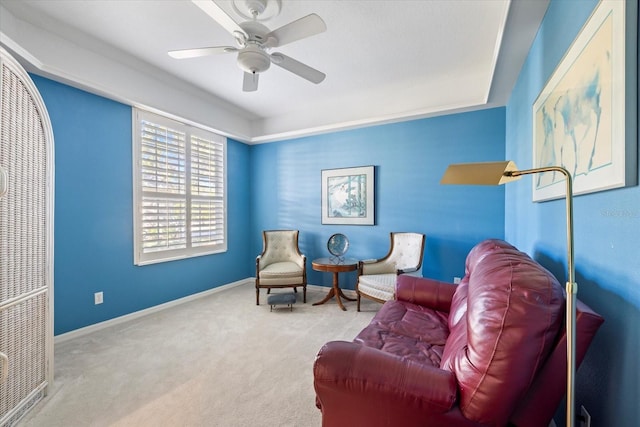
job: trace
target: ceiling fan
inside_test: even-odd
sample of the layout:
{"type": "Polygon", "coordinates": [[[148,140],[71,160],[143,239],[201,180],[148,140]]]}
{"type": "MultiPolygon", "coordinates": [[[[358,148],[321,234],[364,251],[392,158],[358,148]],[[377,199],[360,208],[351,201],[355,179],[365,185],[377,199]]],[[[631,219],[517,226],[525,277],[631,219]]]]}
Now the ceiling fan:
{"type": "Polygon", "coordinates": [[[288,56],[278,52],[269,53],[270,49],[288,44],[326,31],[326,24],[317,14],[311,14],[292,22],[272,31],[258,21],[268,19],[263,16],[277,14],[280,10],[280,0],[234,0],[234,9],[241,15],[251,19],[239,24],[212,0],[193,0],[191,1],[206,13],[234,37],[239,47],[227,46],[216,46],[168,51],[169,56],[177,59],[192,58],[216,54],[237,52],[237,63],[244,72],[243,91],[248,92],[256,91],[258,86],[259,73],[266,71],[272,63],[315,84],[322,82],[326,78],[325,74],[288,56]],[[237,2],[249,12],[244,14],[238,7],[237,2]]]}

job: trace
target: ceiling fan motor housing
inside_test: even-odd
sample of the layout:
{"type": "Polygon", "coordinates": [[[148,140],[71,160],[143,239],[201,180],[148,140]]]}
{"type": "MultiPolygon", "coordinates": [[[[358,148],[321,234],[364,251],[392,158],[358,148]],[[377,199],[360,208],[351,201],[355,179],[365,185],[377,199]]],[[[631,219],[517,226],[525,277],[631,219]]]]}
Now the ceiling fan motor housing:
{"type": "Polygon", "coordinates": [[[237,62],[240,68],[249,73],[260,73],[265,71],[269,68],[271,63],[270,56],[259,47],[253,44],[249,44],[238,53],[237,62]]]}

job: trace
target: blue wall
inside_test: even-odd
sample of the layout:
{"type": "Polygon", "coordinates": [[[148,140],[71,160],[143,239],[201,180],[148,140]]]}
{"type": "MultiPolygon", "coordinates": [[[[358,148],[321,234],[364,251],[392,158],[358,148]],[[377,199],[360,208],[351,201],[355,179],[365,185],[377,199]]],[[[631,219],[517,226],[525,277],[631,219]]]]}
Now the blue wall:
{"type": "MultiPolygon", "coordinates": [[[[389,231],[415,231],[427,234],[423,272],[427,276],[451,281],[453,276],[463,276],[466,253],[477,242],[488,237],[504,237],[504,189],[500,187],[477,187],[440,186],[439,181],[448,163],[502,159],[504,154],[505,109],[501,108],[372,127],[262,145],[251,146],[232,140],[228,140],[228,249],[226,253],[138,267],[133,265],[132,156],[132,126],[131,107],[37,76],[32,76],[48,108],[54,132],[56,157],[54,330],[56,335],[131,313],[255,275],[254,259],[261,249],[261,229],[296,228],[301,230],[300,247],[310,260],[327,255],[326,242],[332,233],[341,232],[350,236],[351,245],[348,255],[360,259],[380,257],[389,249],[389,231]],[[375,164],[376,182],[376,226],[338,226],[320,225],[320,170],[375,164]],[[93,293],[104,291],[104,304],[94,306],[93,293]]],[[[309,270],[309,283],[331,286],[331,276],[309,270]]],[[[355,272],[341,280],[347,287],[354,288],[355,272]]]]}
{"type": "MultiPolygon", "coordinates": [[[[636,186],[578,196],[574,200],[575,256],[579,297],[605,318],[605,323],[596,336],[584,361],[578,372],[576,383],[576,404],[585,406],[592,416],[594,426],[637,426],[640,418],[640,408],[637,397],[640,393],[640,370],[638,362],[638,351],[640,344],[640,269],[640,188],[636,186]]],[[[531,144],[532,138],[531,107],[543,86],[597,4],[596,0],[571,1],[567,0],[552,0],[544,20],[514,89],[506,110],[506,158],[515,160],[520,167],[525,168],[532,164],[531,144]]],[[[513,184],[506,187],[506,204],[505,233],[507,240],[534,256],[562,280],[566,280],[566,246],[564,212],[564,202],[560,200],[541,203],[531,203],[531,178],[517,185],[513,184]]],[[[628,2],[628,25],[635,27],[638,21],[637,1],[628,2]]],[[[627,88],[630,94],[637,94],[637,75],[634,71],[627,88]]],[[[564,409],[560,408],[555,421],[564,426],[564,409]]],[[[627,39],[631,44],[638,33],[630,29],[627,39]]],[[[628,123],[633,130],[639,119],[632,117],[628,123]]]]}
{"type": "Polygon", "coordinates": [[[55,172],[54,325],[56,335],[249,277],[253,274],[249,260],[248,210],[250,182],[246,171],[249,160],[249,147],[233,140],[228,140],[228,230],[229,244],[227,253],[138,267],[133,265],[132,162],[132,120],[131,107],[36,76],[32,76],[44,100],[50,115],[55,139],[55,172]],[[104,304],[94,306],[93,293],[104,291],[104,304]]]}
{"type": "MultiPolygon", "coordinates": [[[[389,249],[389,231],[415,231],[427,234],[423,275],[445,280],[463,275],[465,254],[477,242],[488,237],[504,237],[504,189],[500,187],[470,187],[440,186],[439,181],[448,163],[502,159],[504,154],[505,109],[501,108],[372,127],[262,145],[252,146],[228,140],[228,249],[226,253],[138,267],[133,265],[132,158],[132,128],[131,107],[37,76],[32,76],[47,105],[54,131],[56,160],[54,329],[56,335],[147,308],[218,286],[254,276],[254,259],[261,249],[261,229],[296,228],[301,230],[300,245],[309,260],[327,255],[326,242],[332,233],[341,232],[350,236],[351,245],[348,255],[360,259],[380,257],[389,249]],[[376,226],[338,226],[320,225],[320,170],[375,164],[376,184],[376,226]],[[104,304],[94,306],[93,293],[104,291],[104,304]]],[[[331,286],[331,276],[309,270],[309,283],[331,286]]],[[[354,288],[355,272],[341,281],[348,287],[354,288]]]]}
{"type": "MultiPolygon", "coordinates": [[[[443,186],[438,183],[448,164],[461,162],[499,160],[504,158],[505,108],[487,110],[357,129],[255,146],[251,147],[252,191],[252,251],[257,254],[262,248],[261,229],[295,228],[300,230],[300,247],[309,260],[327,255],[326,242],[333,233],[342,232],[350,238],[350,246],[347,256],[362,259],[381,257],[388,252],[390,231],[410,231],[421,232],[427,235],[422,275],[452,282],[454,276],[463,276],[465,255],[478,241],[490,237],[502,238],[504,234],[504,189],[500,187],[443,186]],[[321,170],[375,165],[376,226],[321,225],[321,170]]],[[[308,268],[308,282],[331,286],[331,275],[315,272],[308,268]]],[[[354,288],[355,272],[340,279],[345,288],[354,288]]]]}

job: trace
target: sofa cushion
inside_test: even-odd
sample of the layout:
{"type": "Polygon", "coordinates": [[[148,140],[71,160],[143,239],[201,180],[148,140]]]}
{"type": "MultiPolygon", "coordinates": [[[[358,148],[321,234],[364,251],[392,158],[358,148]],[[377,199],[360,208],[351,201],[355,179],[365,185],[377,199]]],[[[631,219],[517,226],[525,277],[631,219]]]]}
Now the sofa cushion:
{"type": "Polygon", "coordinates": [[[354,342],[378,349],[410,361],[427,364],[436,368],[440,366],[443,348],[448,335],[448,331],[446,313],[439,312],[425,307],[406,302],[393,300],[385,303],[367,327],[359,333],[354,342]]]}
{"type": "Polygon", "coordinates": [[[453,297],[448,324],[450,332],[443,351],[441,368],[454,372],[459,388],[460,410],[466,418],[488,425],[505,425],[514,407],[526,392],[539,368],[545,360],[562,325],[564,304],[563,290],[555,278],[545,269],[526,255],[502,240],[487,240],[477,245],[468,255],[465,275],[453,297]]]}

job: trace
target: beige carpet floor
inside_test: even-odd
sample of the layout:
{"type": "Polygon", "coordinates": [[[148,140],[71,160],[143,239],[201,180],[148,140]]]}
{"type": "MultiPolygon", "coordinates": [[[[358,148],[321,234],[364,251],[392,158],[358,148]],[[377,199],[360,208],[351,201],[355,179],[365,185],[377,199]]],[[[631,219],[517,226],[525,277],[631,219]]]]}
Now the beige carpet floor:
{"type": "Polygon", "coordinates": [[[308,286],[307,303],[303,305],[301,291],[293,310],[279,308],[271,312],[266,303],[266,292],[261,290],[261,306],[255,306],[255,288],[251,285],[241,285],[131,321],[115,325],[55,345],[55,382],[48,395],[20,422],[19,426],[73,427],[84,426],[320,426],[321,412],[315,407],[312,369],[315,356],[325,342],[333,340],[351,340],[371,319],[381,305],[371,301],[363,301],[362,312],[357,313],[355,302],[347,302],[348,312],[340,310],[334,299],[323,305],[311,306],[326,295],[328,288],[308,286]]]}

